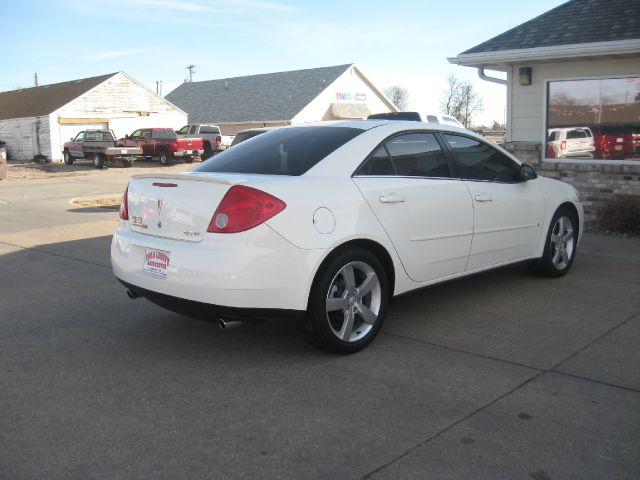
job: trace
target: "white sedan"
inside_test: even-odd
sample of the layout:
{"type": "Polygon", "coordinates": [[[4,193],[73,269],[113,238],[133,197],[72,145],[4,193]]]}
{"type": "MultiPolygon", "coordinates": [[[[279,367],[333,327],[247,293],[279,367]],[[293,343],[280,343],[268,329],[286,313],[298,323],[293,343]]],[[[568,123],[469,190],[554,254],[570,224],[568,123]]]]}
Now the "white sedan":
{"type": "Polygon", "coordinates": [[[583,210],[575,189],[568,184],[535,175],[535,171],[495,145],[464,129],[416,122],[378,121],[323,122],[277,129],[250,139],[212,158],[187,173],[134,175],[124,194],[119,225],[112,242],[111,257],[114,275],[125,285],[131,298],[143,297],[175,311],[219,320],[222,326],[234,322],[286,316],[297,318],[302,331],[313,344],[335,352],[352,353],[367,346],[380,330],[391,297],[426,286],[516,262],[531,261],[538,272],[549,277],[560,277],[571,268],[583,223],[583,210]]]}

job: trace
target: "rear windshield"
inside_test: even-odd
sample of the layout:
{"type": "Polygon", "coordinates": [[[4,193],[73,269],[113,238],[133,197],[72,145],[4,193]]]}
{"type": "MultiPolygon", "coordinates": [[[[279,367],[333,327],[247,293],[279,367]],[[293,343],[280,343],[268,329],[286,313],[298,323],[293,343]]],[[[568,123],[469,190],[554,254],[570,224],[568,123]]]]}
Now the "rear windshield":
{"type": "Polygon", "coordinates": [[[115,140],[111,132],[107,130],[101,130],[97,131],[85,131],[85,141],[113,141],[115,140]]]}
{"type": "Polygon", "coordinates": [[[567,139],[573,139],[586,138],[587,134],[585,130],[569,130],[567,133],[567,139]]]}
{"type": "Polygon", "coordinates": [[[331,153],[361,133],[361,129],[342,127],[301,127],[297,128],[284,128],[271,131],[253,138],[250,142],[243,142],[209,159],[192,171],[200,172],[239,173],[296,176],[302,175],[331,153]]]}
{"type": "Polygon", "coordinates": [[[154,138],[159,138],[172,139],[176,138],[176,135],[174,131],[169,129],[165,129],[167,130],[156,130],[152,133],[154,138]]]}

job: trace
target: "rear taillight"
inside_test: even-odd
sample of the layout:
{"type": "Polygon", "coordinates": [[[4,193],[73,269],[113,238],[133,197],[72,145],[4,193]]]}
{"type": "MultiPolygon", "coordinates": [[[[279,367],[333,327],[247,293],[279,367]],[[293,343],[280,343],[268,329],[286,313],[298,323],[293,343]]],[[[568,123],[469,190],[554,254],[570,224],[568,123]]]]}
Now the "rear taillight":
{"type": "Polygon", "coordinates": [[[123,220],[129,220],[128,211],[128,184],[123,195],[120,207],[119,214],[119,218],[123,220]]]}
{"type": "Polygon", "coordinates": [[[219,135],[217,136],[216,137],[215,143],[218,145],[220,145],[222,143],[221,136],[219,135]]]}
{"type": "Polygon", "coordinates": [[[235,233],[245,231],[263,223],[283,210],[286,206],[285,202],[263,191],[245,186],[235,185],[228,190],[215,212],[210,222],[207,232],[214,233],[235,233]]]}
{"type": "Polygon", "coordinates": [[[566,141],[561,141],[560,146],[560,150],[565,150],[566,148],[566,141]]]}

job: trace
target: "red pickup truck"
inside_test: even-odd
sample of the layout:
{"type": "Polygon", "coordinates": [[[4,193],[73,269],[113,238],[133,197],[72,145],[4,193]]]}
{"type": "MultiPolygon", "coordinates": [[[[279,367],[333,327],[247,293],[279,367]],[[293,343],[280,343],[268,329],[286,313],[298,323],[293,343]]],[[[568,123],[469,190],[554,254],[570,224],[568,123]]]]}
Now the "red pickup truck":
{"type": "Polygon", "coordinates": [[[201,138],[178,138],[174,130],[169,128],[143,128],[135,131],[123,139],[118,140],[118,146],[139,146],[143,151],[144,157],[157,157],[163,165],[166,165],[175,159],[182,158],[189,163],[193,162],[196,157],[200,157],[204,154],[203,142],[201,138]]]}

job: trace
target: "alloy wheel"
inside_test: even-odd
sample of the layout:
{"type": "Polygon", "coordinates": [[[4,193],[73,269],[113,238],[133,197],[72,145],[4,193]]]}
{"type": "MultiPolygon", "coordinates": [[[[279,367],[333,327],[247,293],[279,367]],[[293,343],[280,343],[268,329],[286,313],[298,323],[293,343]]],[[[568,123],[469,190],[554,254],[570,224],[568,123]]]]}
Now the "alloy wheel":
{"type": "Polygon", "coordinates": [[[551,259],[554,267],[558,270],[563,270],[568,266],[572,257],[574,249],[574,232],[572,220],[566,216],[560,216],[555,223],[550,236],[551,248],[551,259]]]}
{"type": "Polygon", "coordinates": [[[326,299],[326,313],[331,331],[337,338],[345,342],[355,342],[367,335],[377,321],[382,302],[382,291],[379,279],[374,269],[366,263],[361,261],[352,261],[341,268],[336,274],[330,284],[326,299]]]}

